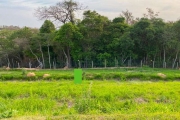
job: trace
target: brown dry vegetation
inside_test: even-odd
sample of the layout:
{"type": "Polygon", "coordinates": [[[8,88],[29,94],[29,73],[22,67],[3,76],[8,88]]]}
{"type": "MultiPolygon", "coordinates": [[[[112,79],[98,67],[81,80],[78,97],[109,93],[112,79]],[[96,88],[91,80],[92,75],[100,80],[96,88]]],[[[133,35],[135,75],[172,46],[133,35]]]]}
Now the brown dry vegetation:
{"type": "Polygon", "coordinates": [[[34,72],[29,72],[28,74],[27,72],[27,77],[35,77],[36,76],[34,72]]]}
{"type": "Polygon", "coordinates": [[[47,78],[50,77],[50,74],[45,74],[44,73],[43,78],[47,78]]]}
{"type": "Polygon", "coordinates": [[[166,75],[162,73],[158,73],[157,75],[162,78],[166,78],[166,75]]]}

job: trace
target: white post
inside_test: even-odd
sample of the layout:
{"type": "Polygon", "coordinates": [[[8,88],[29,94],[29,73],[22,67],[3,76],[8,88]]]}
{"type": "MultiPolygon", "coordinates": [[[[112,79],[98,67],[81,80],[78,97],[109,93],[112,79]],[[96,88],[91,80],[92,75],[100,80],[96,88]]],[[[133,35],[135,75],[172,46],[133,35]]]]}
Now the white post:
{"type": "Polygon", "coordinates": [[[31,68],[31,64],[32,65],[30,61],[29,63],[29,68],[31,68]]]}
{"type": "Polygon", "coordinates": [[[19,61],[18,63],[18,68],[20,68],[19,61]]]}
{"type": "Polygon", "coordinates": [[[141,61],[141,68],[143,66],[142,59],[141,61]]]}
{"type": "Polygon", "coordinates": [[[92,69],[93,67],[93,60],[92,62],[92,69]]]}

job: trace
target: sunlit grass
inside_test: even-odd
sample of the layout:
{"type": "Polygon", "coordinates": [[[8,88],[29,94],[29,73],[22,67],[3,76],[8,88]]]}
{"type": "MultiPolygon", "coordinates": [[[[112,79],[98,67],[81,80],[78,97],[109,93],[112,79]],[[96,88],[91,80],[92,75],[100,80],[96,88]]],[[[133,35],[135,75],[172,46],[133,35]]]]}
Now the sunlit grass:
{"type": "Polygon", "coordinates": [[[8,117],[19,118],[22,116],[43,116],[47,118],[52,118],[56,117],[63,118],[82,119],[86,117],[90,119],[91,118],[103,118],[103,116],[107,118],[117,118],[121,117],[125,119],[134,119],[138,118],[146,119],[147,117],[151,119],[161,119],[165,116],[170,119],[180,118],[180,106],[180,88],[179,90],[180,82],[175,81],[173,82],[154,82],[146,81],[148,82],[132,81],[127,82],[113,81],[114,80],[108,81],[99,81],[85,81],[81,84],[74,84],[73,81],[47,81],[25,82],[20,82],[16,81],[12,82],[0,82],[0,117],[8,117]]]}

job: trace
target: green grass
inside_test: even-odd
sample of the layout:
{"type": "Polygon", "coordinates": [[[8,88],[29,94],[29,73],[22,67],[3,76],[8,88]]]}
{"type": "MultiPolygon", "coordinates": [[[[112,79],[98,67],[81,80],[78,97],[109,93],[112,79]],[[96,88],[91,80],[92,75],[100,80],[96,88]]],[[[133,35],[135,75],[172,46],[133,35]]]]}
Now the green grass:
{"type": "MultiPolygon", "coordinates": [[[[86,80],[113,80],[128,81],[135,80],[148,81],[146,80],[157,81],[161,80],[165,81],[180,80],[180,77],[179,70],[165,69],[161,69],[143,68],[118,68],[114,69],[83,69],[83,79],[86,80]],[[162,73],[166,75],[166,78],[163,78],[157,75],[158,73],[162,73]]],[[[25,81],[30,81],[41,80],[43,79],[52,81],[53,80],[73,80],[74,78],[74,74],[73,69],[67,70],[36,70],[32,71],[24,70],[18,70],[14,69],[12,70],[7,71],[5,70],[0,70],[0,81],[18,80],[25,81]],[[37,75],[34,77],[30,78],[26,76],[28,72],[33,72],[37,75]],[[50,74],[50,77],[46,78],[43,78],[44,73],[45,74],[50,74]]]]}
{"type": "Polygon", "coordinates": [[[179,91],[180,82],[178,82],[180,78],[179,70],[165,69],[137,68],[118,68],[114,69],[83,69],[83,84],[74,84],[73,80],[74,78],[74,74],[73,69],[67,70],[36,70],[32,71],[24,70],[17,70],[15,69],[7,71],[2,69],[0,71],[0,118],[23,119],[58,119],[98,119],[145,119],[168,119],[180,119],[180,89],[179,91]],[[37,76],[29,78],[25,75],[29,72],[34,72],[37,76]],[[43,78],[43,74],[50,74],[51,76],[47,78],[43,78]],[[164,78],[156,74],[162,73],[167,76],[164,78]]]}
{"type": "Polygon", "coordinates": [[[122,82],[113,80],[109,81],[103,80],[105,81],[85,81],[81,84],[74,84],[73,81],[67,81],[62,80],[60,81],[40,81],[32,82],[34,81],[24,82],[15,81],[13,82],[0,82],[0,118],[6,118],[10,117],[13,119],[26,119],[30,118],[35,119],[35,118],[44,119],[114,119],[168,119],[180,119],[180,82],[175,81],[171,82],[166,82],[162,81],[158,82],[154,82],[146,81],[147,82],[134,81],[122,82]]]}

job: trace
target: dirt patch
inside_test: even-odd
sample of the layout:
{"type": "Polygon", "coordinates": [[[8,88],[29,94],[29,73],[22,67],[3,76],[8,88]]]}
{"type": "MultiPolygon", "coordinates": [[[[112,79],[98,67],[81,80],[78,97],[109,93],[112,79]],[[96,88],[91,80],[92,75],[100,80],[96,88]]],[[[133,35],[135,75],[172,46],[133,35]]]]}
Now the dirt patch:
{"type": "Polygon", "coordinates": [[[140,98],[136,98],[135,101],[136,103],[141,104],[147,103],[147,102],[144,98],[138,97],[140,98]]]}

